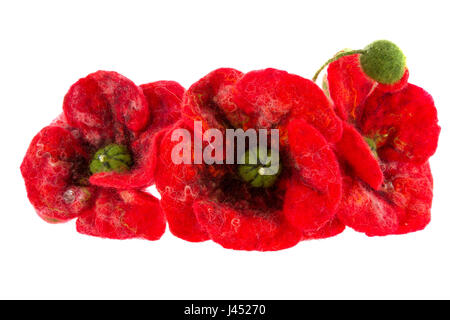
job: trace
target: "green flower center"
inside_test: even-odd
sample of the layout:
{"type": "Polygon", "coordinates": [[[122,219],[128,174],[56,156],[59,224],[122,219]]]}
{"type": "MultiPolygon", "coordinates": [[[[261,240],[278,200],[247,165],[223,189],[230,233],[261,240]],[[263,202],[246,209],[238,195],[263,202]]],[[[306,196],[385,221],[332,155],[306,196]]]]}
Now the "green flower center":
{"type": "Polygon", "coordinates": [[[130,154],[126,146],[115,144],[109,144],[103,148],[98,150],[94,155],[91,161],[90,166],[90,170],[92,174],[103,172],[124,172],[129,170],[132,163],[132,159],[130,154]]]}
{"type": "Polygon", "coordinates": [[[252,186],[255,187],[260,187],[267,188],[272,186],[276,181],[281,171],[281,164],[279,159],[272,159],[271,149],[266,152],[262,152],[259,148],[254,148],[247,151],[240,159],[239,163],[243,163],[238,166],[238,172],[241,178],[252,186]]]}

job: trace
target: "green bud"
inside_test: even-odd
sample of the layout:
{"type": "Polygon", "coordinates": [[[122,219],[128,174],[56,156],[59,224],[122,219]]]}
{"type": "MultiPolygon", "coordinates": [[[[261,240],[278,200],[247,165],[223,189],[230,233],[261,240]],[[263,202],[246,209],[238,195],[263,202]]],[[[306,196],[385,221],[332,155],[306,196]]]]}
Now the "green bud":
{"type": "Polygon", "coordinates": [[[406,66],[406,58],[398,46],[391,42],[386,40],[378,40],[368,45],[360,56],[360,60],[361,66],[366,75],[378,82],[382,84],[392,84],[400,80],[404,74],[406,66]]]}
{"type": "Polygon", "coordinates": [[[93,157],[90,164],[90,170],[93,174],[101,172],[123,172],[128,171],[132,163],[132,159],[128,149],[124,146],[116,144],[110,144],[96,152],[93,157]]]}

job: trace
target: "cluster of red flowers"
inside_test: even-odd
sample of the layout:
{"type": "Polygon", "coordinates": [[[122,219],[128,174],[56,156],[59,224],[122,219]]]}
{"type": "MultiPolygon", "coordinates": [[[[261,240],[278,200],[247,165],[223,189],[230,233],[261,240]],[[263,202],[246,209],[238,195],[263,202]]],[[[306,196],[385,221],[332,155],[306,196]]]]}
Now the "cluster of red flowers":
{"type": "Polygon", "coordinates": [[[211,239],[226,248],[242,250],[279,250],[293,246],[302,240],[324,238],[339,234],[348,226],[369,236],[407,233],[423,229],[430,220],[433,184],[428,159],[436,150],[440,129],[432,97],[422,89],[407,82],[409,73],[407,69],[400,80],[390,84],[382,84],[368,77],[361,67],[358,53],[344,56],[329,64],[323,90],[310,80],[277,69],[267,69],[243,73],[234,69],[218,69],[208,74],[186,90],[174,81],[161,81],[138,86],[115,72],[98,71],[76,82],[65,96],[62,115],[38,133],[32,141],[21,167],[29,198],[39,215],[48,222],[57,223],[77,218],[77,231],[89,235],[119,239],[134,238],[159,239],[165,231],[166,220],[172,234],[189,241],[197,242],[211,239]],[[214,128],[223,132],[227,129],[278,129],[281,171],[270,187],[256,187],[243,180],[237,164],[175,164],[171,157],[173,148],[178,142],[172,139],[173,130],[184,129],[194,134],[194,121],[200,121],[205,129],[214,128]],[[161,201],[144,191],[154,183],[161,195],[161,201]]]}

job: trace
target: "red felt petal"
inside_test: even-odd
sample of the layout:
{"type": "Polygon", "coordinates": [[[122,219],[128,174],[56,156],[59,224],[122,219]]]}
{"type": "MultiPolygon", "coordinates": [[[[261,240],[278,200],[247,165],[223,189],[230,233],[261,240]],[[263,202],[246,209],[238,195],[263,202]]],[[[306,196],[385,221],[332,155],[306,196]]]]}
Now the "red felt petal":
{"type": "Polygon", "coordinates": [[[140,86],[146,98],[150,111],[151,115],[150,130],[154,131],[171,125],[181,118],[181,103],[185,90],[181,85],[174,81],[158,81],[141,85],[140,86]]]}
{"type": "Polygon", "coordinates": [[[229,68],[221,68],[211,72],[191,86],[187,91],[184,98],[183,107],[183,111],[187,119],[193,120],[202,121],[204,129],[212,128],[221,129],[236,127],[245,127],[245,123],[249,121],[248,117],[232,99],[232,93],[234,89],[234,85],[243,75],[240,71],[229,68]]]}
{"type": "Polygon", "coordinates": [[[184,189],[186,185],[189,185],[195,182],[199,182],[199,174],[198,170],[202,170],[202,166],[193,164],[192,150],[193,146],[193,141],[192,132],[188,131],[183,121],[179,121],[165,131],[158,144],[158,155],[157,168],[155,172],[155,181],[157,188],[162,190],[168,188],[179,190],[184,189]],[[188,149],[189,160],[191,164],[183,163],[175,163],[172,158],[172,154],[175,147],[184,141],[191,146],[188,149]],[[186,136],[186,141],[184,138],[171,140],[175,136],[173,132],[177,130],[185,130],[186,136]]]}
{"type": "Polygon", "coordinates": [[[376,190],[379,189],[383,181],[383,175],[378,163],[378,161],[374,156],[369,146],[359,132],[350,125],[344,122],[344,128],[343,135],[340,141],[335,145],[338,156],[349,164],[357,176],[376,190]]]}
{"type": "Polygon", "coordinates": [[[21,166],[21,171],[25,181],[29,200],[33,205],[40,217],[49,222],[61,222],[69,220],[77,216],[90,206],[94,197],[95,188],[84,186],[84,168],[86,164],[87,155],[76,137],[70,131],[58,126],[53,125],[44,128],[33,138],[21,166]]]}
{"type": "Polygon", "coordinates": [[[287,72],[274,69],[266,69],[248,72],[236,85],[235,99],[239,102],[240,107],[244,109],[246,113],[253,115],[255,119],[254,126],[266,128],[278,124],[282,118],[290,112],[292,108],[292,102],[288,100],[282,100],[284,91],[289,83],[289,75],[287,72]]]}
{"type": "Polygon", "coordinates": [[[115,72],[103,71],[97,71],[77,81],[69,90],[64,99],[63,109],[68,122],[72,126],[81,130],[86,140],[96,146],[113,141],[119,142],[125,138],[124,126],[132,131],[140,131],[147,125],[149,117],[149,112],[146,100],[141,89],[125,77],[115,72]]]}
{"type": "Polygon", "coordinates": [[[388,202],[380,195],[365,187],[364,183],[349,176],[343,176],[343,196],[338,211],[338,216],[341,221],[355,230],[361,232],[363,232],[370,236],[379,235],[385,235],[395,233],[398,226],[398,211],[402,210],[396,207],[390,206],[388,202]]]}
{"type": "Polygon", "coordinates": [[[114,120],[109,108],[107,99],[102,95],[102,91],[94,77],[87,77],[79,80],[70,88],[65,97],[63,105],[64,113],[69,124],[81,130],[85,139],[95,145],[99,144],[106,140],[107,141],[113,140],[114,136],[114,120]]]}
{"type": "Polygon", "coordinates": [[[252,116],[254,122],[253,126],[259,128],[269,128],[277,126],[287,117],[303,119],[315,127],[330,141],[336,141],[340,138],[342,131],[341,123],[334,112],[331,104],[328,99],[320,88],[310,80],[280,70],[272,69],[265,69],[247,73],[236,85],[234,100],[247,113],[252,116]]]}
{"type": "Polygon", "coordinates": [[[433,194],[433,179],[428,161],[423,165],[408,164],[397,162],[390,162],[386,167],[384,171],[386,180],[390,182],[386,186],[388,194],[390,194],[390,200],[396,205],[404,208],[404,212],[399,218],[399,226],[395,233],[400,234],[422,230],[430,222],[431,216],[431,209],[433,194]]]}
{"type": "Polygon", "coordinates": [[[155,180],[156,186],[161,195],[161,205],[166,215],[171,232],[178,237],[193,242],[203,241],[209,239],[209,237],[198,223],[192,209],[193,202],[198,196],[200,188],[202,184],[199,173],[203,166],[192,164],[177,164],[172,161],[172,151],[174,146],[180,142],[171,140],[173,130],[178,129],[185,129],[181,120],[172,127],[165,135],[159,143],[158,160],[155,172],[155,180]]]}
{"type": "Polygon", "coordinates": [[[349,176],[344,176],[344,191],[338,214],[340,220],[357,231],[365,233],[370,236],[377,236],[411,232],[423,229],[428,223],[430,219],[430,211],[432,199],[432,179],[428,163],[421,165],[399,162],[391,162],[383,165],[385,180],[381,191],[375,191],[360,181],[349,176]]]}
{"type": "Polygon", "coordinates": [[[225,248],[240,250],[247,250],[270,251],[279,250],[291,247],[298,243],[304,236],[287,222],[280,211],[268,212],[262,212],[254,210],[249,210],[241,211],[237,209],[211,201],[198,201],[194,203],[194,211],[199,222],[208,233],[213,241],[217,242],[225,248]]]}
{"type": "Polygon", "coordinates": [[[296,167],[299,173],[299,177],[293,176],[291,184],[286,191],[284,207],[284,213],[289,221],[300,230],[307,231],[317,230],[334,217],[339,200],[341,196],[341,179],[339,166],[335,156],[330,146],[320,132],[301,120],[295,120],[290,122],[288,129],[291,152],[296,167]]]}
{"type": "Polygon", "coordinates": [[[199,242],[207,240],[211,238],[197,220],[193,210],[193,198],[188,189],[184,192],[175,192],[172,190],[167,189],[161,193],[161,205],[164,213],[165,213],[171,233],[180,238],[192,242],[199,242]]]}
{"type": "Polygon", "coordinates": [[[301,184],[294,184],[286,191],[284,207],[283,211],[290,223],[299,229],[305,232],[311,232],[321,228],[331,220],[334,218],[341,195],[341,188],[340,184],[330,185],[330,189],[327,193],[323,193],[301,184]]]}
{"type": "Polygon", "coordinates": [[[304,121],[298,119],[290,121],[288,127],[290,154],[294,161],[294,165],[299,172],[303,182],[307,185],[312,187],[323,193],[329,191],[331,185],[339,185],[341,177],[338,162],[330,144],[324,138],[319,131],[304,121]]]}
{"type": "Polygon", "coordinates": [[[110,189],[102,189],[97,199],[93,208],[88,212],[80,216],[77,220],[77,231],[84,234],[101,237],[115,239],[120,239],[141,238],[149,240],[157,240],[161,237],[165,230],[165,218],[161,210],[158,199],[144,192],[131,190],[117,191],[110,189]]]}
{"type": "Polygon", "coordinates": [[[317,230],[312,231],[308,232],[304,232],[304,235],[306,239],[322,239],[332,237],[337,235],[341,233],[345,230],[345,224],[344,224],[336,217],[334,217],[334,218],[328,221],[327,223],[317,230]]]}
{"type": "Polygon", "coordinates": [[[144,95],[141,88],[135,85],[132,81],[121,75],[115,72],[100,72],[102,71],[96,73],[97,77],[97,81],[102,90],[103,95],[107,98],[112,111],[114,113],[115,119],[126,126],[131,131],[137,132],[145,128],[149,119],[149,109],[144,95]]]}
{"type": "Polygon", "coordinates": [[[360,107],[361,103],[365,100],[376,84],[376,83],[365,75],[360,66],[359,59],[359,54],[342,57],[328,66],[327,73],[328,90],[331,98],[335,105],[336,111],[341,118],[352,122],[356,121],[361,117],[362,111],[360,107]]]}
{"type": "Polygon", "coordinates": [[[158,155],[157,146],[160,140],[165,133],[165,128],[177,121],[180,116],[180,105],[184,90],[177,82],[171,81],[160,81],[147,84],[141,86],[151,111],[151,115],[152,119],[149,127],[134,140],[131,145],[131,150],[133,154],[134,164],[131,171],[124,173],[118,173],[112,172],[98,173],[90,177],[90,183],[101,186],[121,189],[144,188],[149,186],[154,183],[154,172],[158,155]]]}
{"type": "Polygon", "coordinates": [[[411,161],[419,163],[425,162],[436,151],[440,129],[438,123],[437,112],[432,97],[425,91],[421,88],[409,83],[403,90],[393,93],[385,93],[377,90],[369,97],[364,105],[364,116],[361,122],[362,130],[363,134],[376,140],[381,140],[378,144],[380,157],[385,160],[392,160],[411,161]]]}

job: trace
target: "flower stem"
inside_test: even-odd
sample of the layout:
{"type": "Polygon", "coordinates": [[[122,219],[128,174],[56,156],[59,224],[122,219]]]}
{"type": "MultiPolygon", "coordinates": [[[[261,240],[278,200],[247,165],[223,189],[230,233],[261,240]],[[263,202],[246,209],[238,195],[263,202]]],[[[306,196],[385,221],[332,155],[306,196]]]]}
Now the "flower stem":
{"type": "Polygon", "coordinates": [[[336,54],[333,58],[329,59],[325,64],[321,66],[321,68],[317,71],[312,79],[312,80],[314,83],[317,79],[321,71],[329,64],[345,56],[356,54],[361,54],[365,53],[365,50],[361,49],[360,50],[356,50],[346,51],[336,54]]]}

